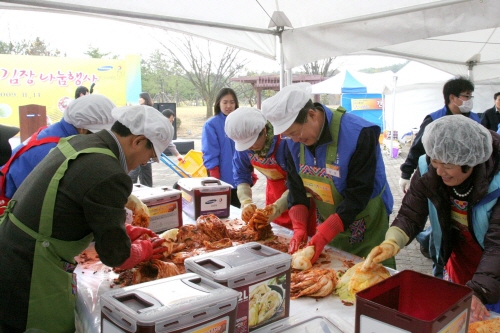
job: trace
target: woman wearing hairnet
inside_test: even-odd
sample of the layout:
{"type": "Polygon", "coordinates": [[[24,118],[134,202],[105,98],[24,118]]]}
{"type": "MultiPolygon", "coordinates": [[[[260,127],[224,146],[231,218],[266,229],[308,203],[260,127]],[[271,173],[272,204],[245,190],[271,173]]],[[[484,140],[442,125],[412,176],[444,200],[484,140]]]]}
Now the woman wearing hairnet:
{"type": "MultiPolygon", "coordinates": [[[[306,83],[288,85],[274,96],[264,101],[262,105],[263,113],[274,127],[275,133],[288,137],[287,146],[290,152],[287,156],[287,177],[289,212],[293,226],[294,235],[290,243],[289,252],[293,253],[298,249],[301,243],[307,241],[308,215],[311,208],[307,193],[313,197],[320,216],[321,222],[308,244],[315,246],[315,252],[312,262],[316,262],[326,243],[359,256],[366,256],[374,245],[378,244],[384,239],[384,235],[389,226],[388,215],[392,212],[393,200],[387,181],[378,139],[380,132],[379,127],[341,109],[332,111],[325,106],[311,101],[311,85],[306,83]]],[[[386,265],[394,267],[395,263],[392,258],[386,265]]]]}
{"type": "Polygon", "coordinates": [[[236,151],[233,161],[234,180],[237,186],[237,194],[242,206],[242,219],[248,223],[257,208],[252,199],[252,168],[258,169],[267,178],[266,193],[266,209],[270,209],[273,213],[268,217],[268,222],[272,221],[287,228],[292,229],[292,224],[288,215],[286,176],[286,169],[285,142],[280,136],[274,135],[274,128],[266,119],[259,109],[248,107],[241,107],[228,115],[225,125],[225,131],[228,137],[234,140],[236,151]]]}
{"type": "Polygon", "coordinates": [[[496,202],[500,194],[500,166],[498,162],[500,154],[500,136],[467,117],[449,116],[434,121],[426,127],[422,139],[426,154],[420,157],[417,171],[411,179],[411,184],[396,218],[387,232],[384,241],[373,249],[367,258],[364,267],[366,269],[397,254],[401,248],[410,243],[424,227],[428,216],[431,223],[434,242],[437,252],[445,264],[445,279],[470,287],[474,291],[471,320],[482,320],[490,315],[483,304],[488,304],[489,309],[498,311],[500,296],[500,202],[496,202]]]}

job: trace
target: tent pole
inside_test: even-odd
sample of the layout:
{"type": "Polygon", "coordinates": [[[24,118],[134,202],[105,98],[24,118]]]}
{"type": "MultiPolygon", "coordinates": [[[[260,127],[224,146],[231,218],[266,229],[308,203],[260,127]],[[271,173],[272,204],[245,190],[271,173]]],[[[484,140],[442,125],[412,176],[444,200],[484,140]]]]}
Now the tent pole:
{"type": "Polygon", "coordinates": [[[396,158],[398,156],[394,157],[392,153],[393,151],[394,131],[394,121],[396,106],[396,94],[397,78],[398,78],[395,74],[393,77],[393,83],[394,87],[393,92],[393,107],[391,121],[391,129],[390,148],[390,152],[389,152],[391,157],[396,158]]]}
{"type": "Polygon", "coordinates": [[[280,91],[285,85],[286,87],[285,80],[285,71],[284,56],[282,38],[282,33],[284,29],[284,27],[277,27],[276,29],[279,40],[280,56],[280,91]]]}

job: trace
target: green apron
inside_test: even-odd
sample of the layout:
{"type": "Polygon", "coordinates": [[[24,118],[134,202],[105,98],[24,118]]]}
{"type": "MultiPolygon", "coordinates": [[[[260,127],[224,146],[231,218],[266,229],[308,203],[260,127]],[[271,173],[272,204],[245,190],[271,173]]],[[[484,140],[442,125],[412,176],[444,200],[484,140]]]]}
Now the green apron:
{"type": "MultiPolygon", "coordinates": [[[[368,204],[364,210],[358,214],[350,228],[337,235],[329,244],[334,247],[361,257],[365,258],[375,246],[377,246],[384,241],[386,232],[389,226],[388,217],[382,197],[385,187],[379,195],[369,200],[368,204]]],[[[332,179],[327,175],[323,177],[308,173],[298,172],[305,186],[309,183],[315,184],[319,183],[323,185],[323,192],[330,199],[322,200],[320,194],[313,196],[316,206],[323,221],[329,216],[335,213],[338,206],[343,200],[343,196],[338,192],[332,179]]],[[[342,109],[340,110],[334,110],[330,127],[333,142],[328,145],[327,150],[326,165],[333,165],[336,159],[338,146],[338,140],[341,118],[346,111],[342,109]]],[[[305,147],[301,143],[300,150],[300,166],[305,165],[305,147]]],[[[383,262],[385,266],[395,268],[395,259],[391,258],[383,262]]],[[[325,173],[315,172],[315,174],[327,174],[325,173]]]]}
{"type": "Polygon", "coordinates": [[[51,237],[56,196],[60,181],[67,170],[69,162],[77,158],[79,154],[90,153],[101,153],[117,158],[110,150],[103,148],[88,148],[77,152],[69,143],[67,138],[62,138],[57,146],[67,159],[59,167],[50,182],[44,198],[38,232],[34,231],[26,226],[10,212],[15,205],[15,201],[10,201],[4,216],[8,216],[14,224],[36,240],[30,291],[30,296],[26,329],[33,328],[42,329],[51,333],[75,331],[74,314],[77,292],[76,275],[72,273],[77,263],[74,258],[88,246],[94,237],[92,233],[77,241],[63,241],[51,237]]]}

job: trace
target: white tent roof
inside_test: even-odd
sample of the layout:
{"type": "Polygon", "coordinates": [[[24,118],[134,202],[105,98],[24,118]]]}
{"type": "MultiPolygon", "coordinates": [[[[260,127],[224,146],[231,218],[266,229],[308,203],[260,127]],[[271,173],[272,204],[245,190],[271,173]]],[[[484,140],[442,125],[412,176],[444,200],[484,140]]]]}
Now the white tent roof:
{"type": "Polygon", "coordinates": [[[425,84],[438,82],[443,84],[455,76],[448,73],[431,67],[414,61],[411,61],[397,72],[395,75],[397,76],[397,87],[407,86],[411,85],[420,84],[425,84]]]}
{"type": "MultiPolygon", "coordinates": [[[[367,88],[367,93],[383,93],[386,86],[392,82],[392,78],[395,74],[391,71],[370,74],[354,71],[348,71],[353,77],[367,88]]],[[[319,83],[312,85],[312,94],[341,94],[346,74],[345,70],[332,77],[319,83]]]]}
{"type": "MultiPolygon", "coordinates": [[[[434,38],[439,36],[500,27],[500,0],[400,0],[396,1],[378,0],[258,0],[219,0],[215,1],[197,0],[78,0],[16,0],[0,1],[0,9],[36,10],[83,15],[113,19],[176,31],[201,37],[276,59],[279,40],[276,36],[281,34],[285,67],[292,68],[313,61],[333,56],[345,55],[369,49],[375,50],[392,45],[401,45],[409,41],[434,38]]],[[[117,38],[127,38],[121,35],[117,31],[117,38]]]]}

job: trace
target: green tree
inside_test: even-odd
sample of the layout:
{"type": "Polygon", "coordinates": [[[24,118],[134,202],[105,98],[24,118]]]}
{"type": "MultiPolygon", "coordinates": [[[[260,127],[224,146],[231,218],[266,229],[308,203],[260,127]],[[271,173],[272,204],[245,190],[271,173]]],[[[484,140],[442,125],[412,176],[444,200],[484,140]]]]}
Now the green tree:
{"type": "Polygon", "coordinates": [[[0,41],[0,54],[26,55],[47,56],[61,56],[61,53],[58,49],[52,50],[46,42],[39,37],[36,37],[36,39],[32,41],[23,40],[19,41],[14,41],[6,42],[0,41]]]}
{"type": "Polygon", "coordinates": [[[303,65],[302,67],[305,74],[316,75],[321,75],[324,77],[330,77],[334,75],[336,70],[337,69],[332,69],[330,68],[332,64],[335,59],[335,57],[332,57],[328,58],[316,61],[303,65]]]}
{"type": "Polygon", "coordinates": [[[89,56],[92,58],[98,58],[96,59],[104,58],[110,55],[110,52],[106,53],[101,52],[99,48],[98,47],[94,47],[91,45],[89,45],[88,49],[84,54],[89,56]]]}

